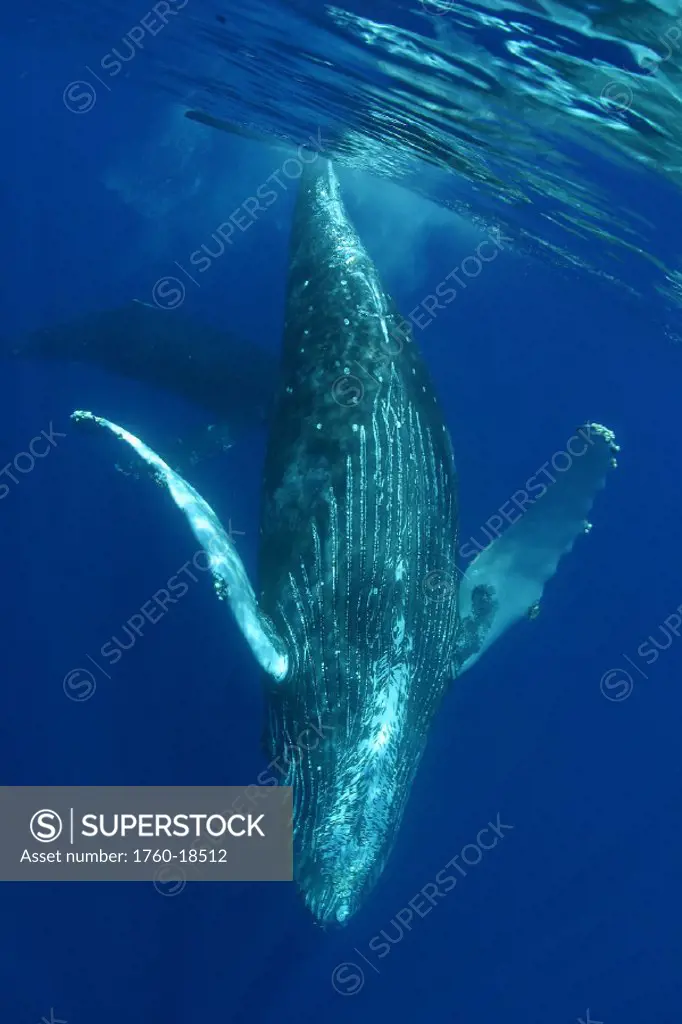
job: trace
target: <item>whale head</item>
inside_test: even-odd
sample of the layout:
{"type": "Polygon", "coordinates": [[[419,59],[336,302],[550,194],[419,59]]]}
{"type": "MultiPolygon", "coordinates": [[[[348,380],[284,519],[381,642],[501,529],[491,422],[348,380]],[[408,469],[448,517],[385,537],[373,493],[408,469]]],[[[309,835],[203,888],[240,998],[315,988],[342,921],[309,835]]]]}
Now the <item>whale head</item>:
{"type": "MultiPolygon", "coordinates": [[[[422,755],[431,718],[437,709],[443,682],[420,664],[423,649],[415,632],[411,636],[403,618],[404,598],[412,591],[406,578],[402,587],[375,596],[384,612],[376,618],[386,623],[367,646],[352,648],[335,671],[333,649],[311,641],[306,656],[300,660],[294,652],[289,661],[291,674],[279,686],[267,688],[266,750],[280,754],[279,763],[285,766],[280,782],[294,788],[294,876],[303,900],[316,921],[324,927],[345,925],[364,903],[377,882],[392,851],[414,776],[422,755]],[[292,747],[286,742],[311,718],[315,723],[292,747]]],[[[457,594],[452,592],[447,603],[435,610],[446,624],[454,617],[457,594]]]]}

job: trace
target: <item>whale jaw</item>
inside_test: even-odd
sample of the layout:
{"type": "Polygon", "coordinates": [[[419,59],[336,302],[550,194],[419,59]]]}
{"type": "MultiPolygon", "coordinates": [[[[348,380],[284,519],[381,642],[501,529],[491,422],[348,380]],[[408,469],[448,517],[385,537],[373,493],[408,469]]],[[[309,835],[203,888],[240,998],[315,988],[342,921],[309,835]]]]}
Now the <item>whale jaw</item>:
{"type": "Polygon", "coordinates": [[[347,767],[338,777],[325,785],[325,792],[317,793],[314,811],[297,820],[295,834],[295,879],[305,905],[319,924],[333,927],[345,925],[359,910],[380,878],[393,847],[409,792],[412,777],[401,792],[396,789],[395,782],[379,769],[368,772],[366,759],[359,750],[354,749],[346,756],[347,767]]]}
{"type": "MultiPolygon", "coordinates": [[[[333,927],[346,924],[360,909],[378,881],[393,850],[413,782],[445,684],[434,687],[432,701],[422,699],[431,690],[417,669],[419,658],[396,656],[392,659],[365,657],[355,665],[349,658],[352,674],[362,677],[361,698],[352,704],[321,695],[317,733],[324,738],[290,748],[286,740],[306,717],[304,709],[311,694],[320,693],[315,681],[316,663],[292,664],[292,672],[283,686],[270,686],[268,708],[272,731],[267,735],[267,753],[284,752],[288,768],[280,781],[294,788],[294,877],[305,904],[319,925],[333,927]]],[[[344,673],[340,679],[330,677],[327,659],[328,693],[352,693],[344,673]]],[[[407,631],[405,637],[393,637],[408,652],[418,652],[415,638],[407,631]]],[[[386,607],[395,599],[395,595],[385,595],[386,607]]]]}

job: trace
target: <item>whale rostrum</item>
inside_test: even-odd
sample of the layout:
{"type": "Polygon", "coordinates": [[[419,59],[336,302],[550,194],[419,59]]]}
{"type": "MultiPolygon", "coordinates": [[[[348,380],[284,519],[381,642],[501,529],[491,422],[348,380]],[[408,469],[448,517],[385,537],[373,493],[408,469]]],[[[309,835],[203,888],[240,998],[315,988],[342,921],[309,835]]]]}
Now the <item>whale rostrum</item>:
{"type": "Polygon", "coordinates": [[[453,678],[469,668],[512,623],[536,612],[545,584],[577,537],[588,529],[587,515],[618,451],[612,432],[597,424],[584,424],[570,465],[522,515],[463,570],[457,567],[458,488],[451,442],[429,375],[409,328],[382,287],[378,274],[345,211],[336,174],[322,156],[304,169],[292,229],[282,362],[270,426],[263,482],[257,596],[227,530],[194,488],[138,438],[109,420],[79,410],[75,419],[107,429],[134,450],[167,490],[208,555],[219,594],[225,598],[265,677],[265,751],[283,764],[280,781],[294,788],[294,875],[308,908],[320,923],[344,924],[358,910],[381,874],[391,852],[432,721],[453,678]],[[315,744],[301,746],[295,741],[308,726],[318,735],[315,744]],[[361,388],[355,382],[358,362],[367,372],[361,388]]]}

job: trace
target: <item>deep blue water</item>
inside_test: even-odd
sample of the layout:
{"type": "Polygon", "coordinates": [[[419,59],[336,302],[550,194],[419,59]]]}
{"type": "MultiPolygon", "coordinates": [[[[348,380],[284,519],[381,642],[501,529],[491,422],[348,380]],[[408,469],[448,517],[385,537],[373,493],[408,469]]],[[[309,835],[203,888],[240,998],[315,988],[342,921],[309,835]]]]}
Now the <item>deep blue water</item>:
{"type": "MultiPolygon", "coordinates": [[[[661,310],[627,302],[617,290],[517,253],[502,254],[420,336],[452,433],[461,486],[461,537],[470,536],[588,418],[614,428],[620,445],[619,465],[592,509],[593,529],[562,562],[536,621],[519,624],[452,688],[431,735],[394,854],[374,894],[347,928],[327,934],[314,925],[290,884],[196,883],[170,899],[143,883],[3,883],[0,1018],[13,1024],[34,1024],[51,1014],[69,1024],[332,1021],[545,1022],[601,1021],[605,1024],[673,1024],[680,1016],[680,744],[682,643],[675,638],[650,668],[635,652],[682,602],[679,544],[682,450],[678,421],[682,352],[663,331],[661,310]],[[396,938],[396,914],[497,814],[513,829],[422,919],[419,915],[381,960],[368,944],[383,929],[396,938]],[[629,671],[635,685],[626,700],[605,700],[599,680],[617,666],[629,671]],[[334,990],[331,973],[343,961],[360,967],[365,982],[352,996],[334,990]]],[[[87,407],[143,431],[146,424],[192,425],[198,413],[179,399],[81,365],[3,362],[0,450],[3,465],[49,424],[66,436],[0,502],[4,615],[0,764],[4,784],[249,784],[262,768],[260,678],[231,618],[203,578],[144,635],[82,705],[66,699],[61,680],[100,646],[195,550],[178,513],[152,484],[115,473],[113,448],[74,431],[68,417],[74,408],[87,407]]],[[[0,169],[3,238],[2,333],[7,339],[80,313],[149,297],[154,282],[200,243],[277,164],[266,145],[210,131],[210,151],[193,157],[206,183],[168,211],[145,214],[102,182],[107,170],[124,159],[132,166],[168,97],[123,81],[85,117],[73,117],[60,102],[67,69],[84,63],[83,49],[24,40],[4,45],[0,74],[13,99],[5,105],[5,155],[0,169]]],[[[401,308],[407,311],[471,250],[471,229],[433,214],[427,201],[342,167],[350,212],[401,308]]],[[[293,186],[186,297],[185,311],[279,350],[293,186]]],[[[198,471],[197,485],[238,531],[239,553],[255,568],[263,435],[254,431],[198,471]]],[[[595,156],[591,173],[616,210],[625,200],[616,171],[595,156]]],[[[682,200],[670,186],[661,184],[669,241],[682,226],[682,200]]],[[[235,374],[248,360],[248,346],[235,353],[235,374]]],[[[158,149],[159,181],[168,154],[158,149]]]]}

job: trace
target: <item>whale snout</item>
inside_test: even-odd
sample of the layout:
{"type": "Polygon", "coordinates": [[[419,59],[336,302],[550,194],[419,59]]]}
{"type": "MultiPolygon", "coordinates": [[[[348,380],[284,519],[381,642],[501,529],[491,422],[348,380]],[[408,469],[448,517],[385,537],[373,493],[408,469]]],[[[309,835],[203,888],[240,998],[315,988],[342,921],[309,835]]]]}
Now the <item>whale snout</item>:
{"type": "Polygon", "coordinates": [[[324,867],[319,871],[319,864],[315,876],[298,880],[307,907],[318,923],[325,928],[336,928],[345,926],[358,909],[362,901],[362,895],[367,889],[361,878],[354,881],[347,875],[342,876],[336,872],[324,873],[324,867]]]}
{"type": "Polygon", "coordinates": [[[318,831],[317,841],[297,866],[296,879],[307,907],[319,924],[326,928],[345,926],[364,902],[378,879],[385,860],[385,849],[380,833],[369,834],[368,823],[355,819],[351,828],[338,822],[318,831]]]}
{"type": "Polygon", "coordinates": [[[403,718],[383,692],[364,709],[358,728],[351,735],[335,736],[336,743],[319,749],[320,763],[306,763],[307,772],[298,771],[308,784],[295,825],[295,879],[308,909],[322,927],[345,926],[365,902],[378,881],[391,851],[423,745],[421,735],[414,737],[402,728],[403,718]]]}
{"type": "Polygon", "coordinates": [[[349,903],[340,902],[336,908],[332,909],[328,917],[316,914],[314,909],[308,901],[306,901],[307,908],[313,915],[317,924],[325,931],[337,930],[345,926],[353,915],[354,911],[349,903]]]}

